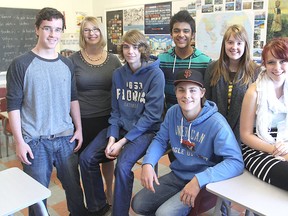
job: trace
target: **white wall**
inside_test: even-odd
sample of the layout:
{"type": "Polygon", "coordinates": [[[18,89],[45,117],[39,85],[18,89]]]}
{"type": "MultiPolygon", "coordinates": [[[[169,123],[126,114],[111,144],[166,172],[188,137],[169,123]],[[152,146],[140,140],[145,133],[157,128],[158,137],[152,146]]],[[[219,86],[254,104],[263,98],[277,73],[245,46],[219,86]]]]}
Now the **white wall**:
{"type": "Polygon", "coordinates": [[[57,9],[62,12],[65,11],[66,20],[66,24],[67,28],[65,32],[75,32],[76,30],[76,15],[75,17],[76,12],[84,12],[90,15],[94,14],[93,13],[93,0],[39,0],[0,0],[0,7],[21,8],[40,9],[44,7],[52,7],[57,9]]]}
{"type": "MultiPolygon", "coordinates": [[[[52,7],[57,9],[62,12],[65,11],[66,22],[66,26],[67,28],[64,32],[71,33],[76,32],[77,27],[76,24],[76,12],[84,12],[88,14],[89,15],[93,15],[93,0],[0,0],[0,7],[17,8],[42,9],[40,8],[47,7],[52,7]]],[[[2,86],[6,84],[6,72],[1,72],[0,75],[0,86],[2,86]]]]}

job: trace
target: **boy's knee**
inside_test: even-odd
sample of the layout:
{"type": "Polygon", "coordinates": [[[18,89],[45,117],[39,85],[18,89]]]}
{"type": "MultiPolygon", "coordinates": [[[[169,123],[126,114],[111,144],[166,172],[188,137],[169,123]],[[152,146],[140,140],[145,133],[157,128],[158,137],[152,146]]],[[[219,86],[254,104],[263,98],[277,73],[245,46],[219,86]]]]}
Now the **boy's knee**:
{"type": "Polygon", "coordinates": [[[143,209],[143,200],[139,194],[136,194],[133,198],[131,202],[131,207],[136,214],[145,215],[145,209],[143,209]]]}
{"type": "Polygon", "coordinates": [[[162,207],[164,206],[160,206],[155,213],[155,216],[158,216],[169,215],[170,211],[166,211],[168,210],[165,208],[162,207]]]}
{"type": "Polygon", "coordinates": [[[82,152],[80,155],[79,159],[78,161],[81,169],[88,169],[91,165],[87,156],[82,152]]]}

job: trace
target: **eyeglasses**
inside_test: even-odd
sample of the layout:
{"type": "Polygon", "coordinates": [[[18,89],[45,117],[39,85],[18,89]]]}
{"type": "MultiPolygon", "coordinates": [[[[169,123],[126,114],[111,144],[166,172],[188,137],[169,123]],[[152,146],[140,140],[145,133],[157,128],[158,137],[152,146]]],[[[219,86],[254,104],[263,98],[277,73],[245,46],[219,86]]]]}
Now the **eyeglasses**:
{"type": "Polygon", "coordinates": [[[98,33],[100,33],[100,29],[98,28],[88,29],[90,28],[84,28],[83,32],[85,33],[83,34],[90,34],[91,32],[95,34],[98,33]]]}
{"type": "Polygon", "coordinates": [[[58,34],[63,33],[63,32],[62,28],[56,28],[54,29],[50,26],[43,26],[45,27],[40,27],[42,30],[48,33],[56,32],[54,33],[58,34]]]}

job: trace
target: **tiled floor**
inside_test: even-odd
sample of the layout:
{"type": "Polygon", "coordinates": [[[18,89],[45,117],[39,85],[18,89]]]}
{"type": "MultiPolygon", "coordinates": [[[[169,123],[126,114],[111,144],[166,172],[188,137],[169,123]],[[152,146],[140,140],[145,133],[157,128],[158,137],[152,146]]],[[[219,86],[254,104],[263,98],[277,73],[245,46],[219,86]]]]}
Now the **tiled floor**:
{"type": "MultiPolygon", "coordinates": [[[[50,184],[49,188],[52,192],[52,196],[48,198],[48,209],[50,216],[68,216],[67,205],[66,207],[65,196],[63,190],[59,181],[56,176],[56,171],[54,170],[52,175],[50,184]]],[[[4,157],[5,153],[3,143],[3,136],[1,136],[1,130],[0,132],[0,138],[3,158],[0,158],[0,171],[12,167],[17,167],[22,168],[20,163],[17,159],[14,152],[13,144],[10,142],[9,147],[10,157],[4,157]]],[[[135,178],[133,192],[134,194],[142,188],[139,178],[140,180],[141,167],[140,165],[135,165],[133,169],[134,170],[135,178]]],[[[169,171],[168,164],[169,166],[169,161],[167,155],[161,158],[159,165],[159,176],[163,175],[169,171]]],[[[232,204],[232,212],[233,216],[239,215],[242,216],[244,215],[244,208],[232,204]]],[[[21,211],[22,212],[15,213],[15,216],[27,216],[28,214],[27,208],[21,211]]],[[[202,216],[211,216],[214,209],[202,214],[202,216]]],[[[135,216],[136,214],[130,209],[130,216],[135,216]]]]}

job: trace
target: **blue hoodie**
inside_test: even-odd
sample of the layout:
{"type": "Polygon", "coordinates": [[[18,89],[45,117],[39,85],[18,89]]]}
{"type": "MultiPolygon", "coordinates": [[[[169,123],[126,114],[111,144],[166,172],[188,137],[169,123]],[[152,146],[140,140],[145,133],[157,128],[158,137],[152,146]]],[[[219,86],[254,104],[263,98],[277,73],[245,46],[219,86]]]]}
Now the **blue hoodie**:
{"type": "Polygon", "coordinates": [[[204,105],[199,115],[195,120],[188,122],[182,114],[180,106],[177,104],[173,106],[168,110],[164,120],[159,131],[149,147],[143,160],[143,164],[150,164],[154,166],[166,150],[169,142],[176,158],[170,165],[171,170],[181,179],[189,181],[195,176],[196,176],[201,188],[209,183],[224,180],[238,175],[242,173],[244,168],[244,165],[241,151],[236,139],[229,125],[223,116],[217,112],[217,107],[215,103],[207,100],[204,105]],[[194,147],[188,147],[181,143],[181,136],[183,140],[190,140],[190,141],[194,147]]]}
{"type": "Polygon", "coordinates": [[[132,141],[144,133],[150,131],[156,132],[159,130],[164,106],[164,90],[165,82],[163,73],[159,67],[160,62],[158,58],[151,56],[151,59],[147,62],[142,62],[142,67],[133,73],[127,63],[121,67],[115,70],[112,80],[112,111],[109,120],[110,125],[107,133],[107,137],[114,136],[117,140],[119,137],[119,131],[121,128],[127,131],[125,138],[132,141]]]}

